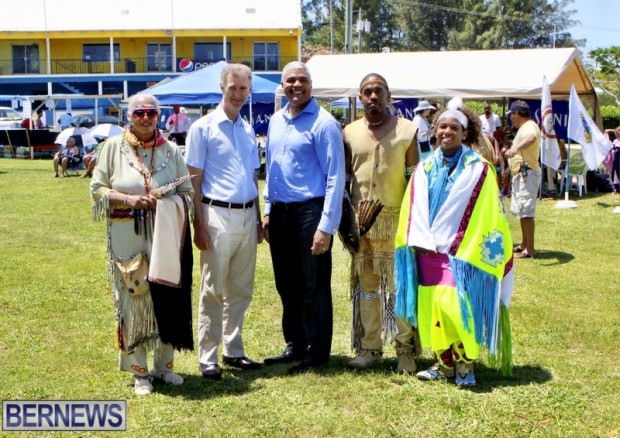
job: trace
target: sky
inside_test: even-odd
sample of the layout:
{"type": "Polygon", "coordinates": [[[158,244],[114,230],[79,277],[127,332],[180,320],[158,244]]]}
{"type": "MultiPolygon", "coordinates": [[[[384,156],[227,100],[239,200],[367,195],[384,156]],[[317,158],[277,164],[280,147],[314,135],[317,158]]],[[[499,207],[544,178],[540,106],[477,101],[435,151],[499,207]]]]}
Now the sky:
{"type": "Polygon", "coordinates": [[[587,39],[585,48],[581,49],[586,57],[589,51],[599,48],[604,48],[614,46],[620,46],[620,0],[573,0],[575,1],[566,8],[577,10],[577,13],[572,16],[582,24],[568,29],[575,39],[587,39]]]}

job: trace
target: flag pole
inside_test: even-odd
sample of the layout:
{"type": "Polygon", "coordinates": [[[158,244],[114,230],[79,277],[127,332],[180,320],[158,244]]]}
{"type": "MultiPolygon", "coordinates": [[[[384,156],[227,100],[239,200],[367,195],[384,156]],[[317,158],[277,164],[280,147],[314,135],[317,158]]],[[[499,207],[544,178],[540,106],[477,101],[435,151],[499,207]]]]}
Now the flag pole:
{"type": "Polygon", "coordinates": [[[569,136],[568,143],[567,158],[565,166],[565,176],[566,180],[564,186],[565,196],[565,200],[557,202],[555,208],[558,209],[573,209],[577,208],[576,202],[569,200],[569,195],[570,183],[569,179],[570,177],[569,172],[570,174],[570,158],[571,140],[569,136]]]}
{"type": "Polygon", "coordinates": [[[570,184],[571,183],[570,178],[570,160],[571,142],[569,137],[567,156],[567,159],[565,167],[565,201],[568,201],[569,196],[570,184]]]}
{"type": "Polygon", "coordinates": [[[561,162],[559,147],[557,137],[554,126],[554,116],[552,104],[551,91],[546,76],[543,75],[543,83],[541,97],[541,109],[540,128],[541,132],[540,151],[541,176],[540,187],[540,199],[543,199],[543,184],[544,178],[546,178],[548,191],[555,190],[556,186],[551,170],[557,171],[560,168],[561,162]]]}

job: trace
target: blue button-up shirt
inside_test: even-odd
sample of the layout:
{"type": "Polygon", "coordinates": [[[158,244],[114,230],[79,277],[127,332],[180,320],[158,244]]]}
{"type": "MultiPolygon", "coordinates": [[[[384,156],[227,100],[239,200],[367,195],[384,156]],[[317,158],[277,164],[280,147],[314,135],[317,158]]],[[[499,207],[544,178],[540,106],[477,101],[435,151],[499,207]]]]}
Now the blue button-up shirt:
{"type": "Polygon", "coordinates": [[[203,195],[215,200],[234,203],[246,203],[256,198],[258,193],[254,179],[255,169],[260,167],[258,152],[255,135],[251,126],[239,115],[233,123],[219,105],[214,111],[195,122],[190,128],[186,141],[186,150],[185,159],[188,166],[203,170],[203,176],[201,184],[201,191],[203,195]]]}
{"type": "Polygon", "coordinates": [[[287,106],[273,115],[270,121],[266,145],[266,155],[267,177],[264,191],[265,201],[265,214],[270,214],[271,202],[299,202],[318,197],[325,197],[324,207],[318,229],[332,235],[336,234],[341,219],[345,177],[344,168],[344,150],[341,129],[337,121],[312,98],[303,111],[294,117],[289,114],[287,106]]]}

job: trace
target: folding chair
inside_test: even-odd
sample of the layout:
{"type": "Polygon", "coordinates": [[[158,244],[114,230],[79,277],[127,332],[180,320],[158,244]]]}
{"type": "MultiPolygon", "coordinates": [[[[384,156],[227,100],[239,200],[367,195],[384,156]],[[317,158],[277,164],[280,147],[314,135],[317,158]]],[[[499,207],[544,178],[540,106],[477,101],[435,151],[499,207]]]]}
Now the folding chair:
{"type": "Polygon", "coordinates": [[[80,151],[79,158],[79,162],[72,161],[74,160],[69,161],[66,171],[66,175],[69,176],[80,176],[80,170],[84,169],[83,161],[83,157],[85,154],[85,150],[83,146],[79,147],[80,151]]]}
{"type": "MultiPolygon", "coordinates": [[[[583,156],[581,149],[572,149],[571,146],[568,174],[570,180],[567,190],[570,190],[573,185],[576,185],[578,190],[578,196],[582,197],[582,189],[587,195],[587,180],[586,176],[588,168],[583,156]]],[[[566,168],[559,171],[561,178],[559,183],[560,185],[560,194],[564,187],[566,176],[566,168]]]]}

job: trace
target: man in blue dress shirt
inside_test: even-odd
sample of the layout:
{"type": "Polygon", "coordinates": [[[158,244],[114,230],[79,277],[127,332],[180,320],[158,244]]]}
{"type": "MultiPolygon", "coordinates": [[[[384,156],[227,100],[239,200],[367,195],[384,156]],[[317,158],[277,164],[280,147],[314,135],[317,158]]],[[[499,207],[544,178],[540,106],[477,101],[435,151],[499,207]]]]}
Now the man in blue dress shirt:
{"type": "Polygon", "coordinates": [[[282,326],[286,349],[282,355],[265,359],[266,364],[301,362],[288,370],[290,374],[306,372],[329,361],[333,328],[333,314],[331,292],[331,277],[332,265],[331,248],[341,217],[345,177],[344,166],[344,151],[341,129],[337,121],[311,97],[312,79],[306,65],[300,62],[291,62],[284,67],[281,84],[289,103],[271,117],[266,144],[266,158],[267,178],[265,188],[265,211],[263,229],[270,247],[276,286],[283,305],[282,326]]]}

